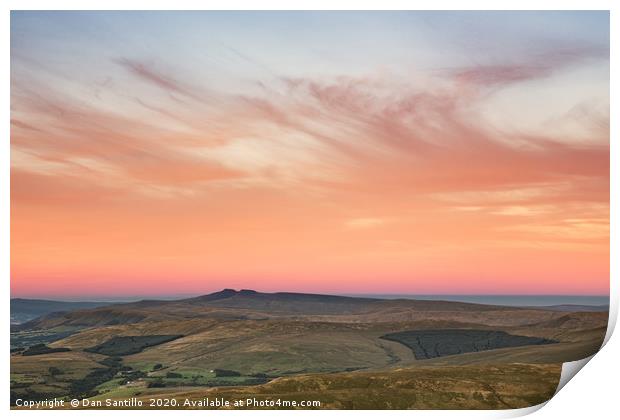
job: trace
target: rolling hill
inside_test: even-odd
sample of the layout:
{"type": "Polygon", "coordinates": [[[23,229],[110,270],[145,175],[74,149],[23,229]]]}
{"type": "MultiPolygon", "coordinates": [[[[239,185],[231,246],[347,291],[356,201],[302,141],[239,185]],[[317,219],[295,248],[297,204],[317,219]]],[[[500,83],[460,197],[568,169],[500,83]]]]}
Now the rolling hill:
{"type": "Polygon", "coordinates": [[[52,313],[25,323],[18,329],[29,330],[63,326],[87,327],[173,320],[177,321],[202,318],[226,320],[295,319],[326,322],[390,322],[440,320],[500,326],[516,326],[551,321],[563,317],[566,313],[551,310],[500,306],[444,301],[361,298],[295,293],[261,293],[249,290],[236,291],[231,289],[225,289],[219,292],[194,298],[171,301],[145,300],[132,303],[113,304],[92,309],[84,309],[63,313],[52,313]]]}
{"type": "MultiPolygon", "coordinates": [[[[51,348],[69,349],[66,353],[35,355],[15,350],[11,356],[12,391],[14,395],[74,396],[78,395],[122,396],[138,393],[142,396],[183,391],[196,394],[222,386],[241,386],[261,392],[288,395],[278,384],[285,384],[295,392],[321,395],[333,407],[364,406],[364,400],[354,400],[354,392],[371,378],[382,377],[396,399],[384,399],[390,407],[403,406],[411,394],[407,387],[435,389],[456,404],[490,407],[517,406],[543,398],[549,394],[561,363],[589,356],[600,348],[607,326],[607,312],[570,312],[536,308],[524,308],[442,301],[361,298],[293,293],[262,293],[254,291],[226,289],[209,295],[172,301],[149,300],[48,314],[20,325],[12,334],[16,339],[25,337],[33,344],[38,336],[51,348]],[[526,382],[541,377],[545,386],[535,392],[527,389],[526,382]],[[491,378],[485,383],[472,379],[470,391],[465,372],[491,378]],[[501,389],[514,389],[521,393],[510,403],[501,389]],[[426,378],[414,383],[404,377],[408,371],[426,378]],[[506,376],[520,366],[528,372],[514,378],[506,376]],[[67,359],[79,361],[79,369],[67,369],[67,359]],[[438,374],[457,381],[448,387],[438,374]]],[[[431,400],[417,399],[414,406],[433,406],[431,400]]],[[[371,393],[385,396],[373,385],[371,393]]]]}

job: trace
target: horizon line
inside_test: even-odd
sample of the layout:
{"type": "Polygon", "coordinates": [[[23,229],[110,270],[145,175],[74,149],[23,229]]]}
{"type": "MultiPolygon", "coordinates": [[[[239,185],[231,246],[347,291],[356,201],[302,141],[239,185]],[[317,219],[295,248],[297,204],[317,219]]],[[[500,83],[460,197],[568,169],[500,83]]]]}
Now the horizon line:
{"type": "Polygon", "coordinates": [[[151,300],[161,299],[166,300],[172,300],[203,296],[227,290],[233,290],[237,292],[244,290],[249,290],[264,294],[281,293],[288,293],[353,297],[372,297],[387,296],[391,297],[402,296],[427,297],[568,297],[591,297],[610,298],[610,293],[604,294],[584,294],[540,293],[426,293],[404,292],[368,292],[364,293],[354,292],[315,292],[293,291],[258,291],[253,289],[239,288],[241,289],[227,288],[205,292],[152,295],[59,295],[26,296],[22,295],[17,296],[11,295],[9,299],[40,300],[60,301],[75,302],[89,300],[103,302],[151,300]]]}

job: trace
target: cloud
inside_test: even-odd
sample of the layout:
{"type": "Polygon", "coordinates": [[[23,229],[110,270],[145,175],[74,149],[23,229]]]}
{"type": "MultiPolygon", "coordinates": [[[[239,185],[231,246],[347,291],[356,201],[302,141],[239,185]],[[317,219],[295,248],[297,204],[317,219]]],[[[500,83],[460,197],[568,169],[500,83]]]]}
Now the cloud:
{"type": "Polygon", "coordinates": [[[384,225],[386,222],[386,220],[381,218],[355,218],[346,221],[345,226],[352,229],[365,229],[378,227],[384,225]]]}
{"type": "Polygon", "coordinates": [[[445,69],[443,75],[452,78],[461,85],[468,85],[483,88],[491,88],[504,85],[547,77],[563,69],[594,59],[609,59],[609,49],[593,45],[568,46],[562,45],[546,46],[544,51],[534,52],[512,63],[504,63],[445,69]]]}
{"type": "Polygon", "coordinates": [[[534,216],[546,213],[550,211],[549,207],[533,206],[528,207],[524,206],[508,206],[506,207],[501,207],[491,212],[491,214],[507,216],[534,216]]]}
{"type": "Polygon", "coordinates": [[[505,84],[528,80],[545,76],[549,74],[552,69],[548,67],[530,66],[490,65],[492,66],[481,66],[456,69],[450,72],[455,79],[459,83],[476,85],[481,86],[491,86],[499,84],[505,84]]]}
{"type": "MultiPolygon", "coordinates": [[[[116,183],[120,190],[148,191],[178,187],[180,191],[192,186],[198,187],[206,182],[241,178],[245,175],[242,170],[229,167],[193,152],[196,140],[194,135],[179,131],[162,129],[156,120],[154,125],[151,121],[98,108],[95,103],[77,101],[49,87],[15,89],[12,99],[15,114],[23,116],[19,120],[14,118],[11,140],[13,156],[12,167],[41,175],[65,177],[79,177],[92,183],[104,186],[116,183]]],[[[203,133],[198,143],[202,148],[211,144],[203,133]]]]}
{"type": "Polygon", "coordinates": [[[11,125],[15,127],[25,129],[37,131],[41,131],[35,127],[28,124],[22,122],[16,119],[11,119],[10,122],[11,125]]]}
{"type": "Polygon", "coordinates": [[[609,175],[609,146],[568,144],[556,139],[541,136],[535,137],[499,131],[471,118],[465,112],[472,102],[463,103],[454,91],[421,91],[413,89],[382,88],[363,80],[339,80],[321,85],[318,81],[297,80],[287,97],[262,98],[258,101],[244,101],[248,107],[247,118],[256,118],[287,131],[298,131],[313,137],[326,146],[320,151],[331,150],[331,156],[326,156],[347,173],[352,179],[334,180],[334,186],[340,184],[363,189],[375,189],[382,185],[389,191],[406,189],[418,192],[432,192],[503,188],[544,183],[575,177],[593,177],[604,179],[609,175]]]}
{"type": "Polygon", "coordinates": [[[196,94],[196,89],[185,85],[174,78],[158,71],[152,66],[150,66],[146,63],[125,58],[120,58],[113,61],[120,65],[134,75],[145,81],[154,85],[170,93],[177,93],[189,98],[199,101],[202,101],[204,98],[196,94]]]}
{"type": "MultiPolygon", "coordinates": [[[[131,108],[105,109],[95,100],[79,100],[46,86],[16,86],[12,93],[13,119],[12,149],[30,157],[13,160],[14,168],[67,181],[70,173],[103,188],[152,197],[192,194],[196,197],[209,197],[216,189],[233,202],[260,202],[260,196],[270,196],[268,204],[288,208],[309,199],[338,208],[358,208],[371,214],[388,214],[400,223],[411,219],[411,212],[448,210],[453,217],[503,217],[505,224],[524,215],[522,210],[548,205],[549,212],[535,217],[565,216],[563,206],[581,203],[570,210],[579,215],[609,201],[609,146],[605,144],[569,144],[542,131],[533,136],[486,124],[476,110],[484,95],[463,95],[462,86],[444,82],[445,73],[440,80],[423,85],[382,77],[313,77],[279,78],[263,81],[261,89],[243,94],[220,94],[218,106],[210,107],[201,102],[189,105],[159,95],[126,91],[131,108]],[[381,197],[381,203],[373,205],[371,197],[381,197]]],[[[474,86],[496,86],[542,76],[582,58],[559,55],[538,67],[530,64],[519,67],[504,64],[455,70],[449,77],[462,77],[474,86]]],[[[120,59],[118,64],[157,89],[183,96],[209,91],[205,86],[192,87],[138,60],[120,59]]],[[[385,225],[386,219],[370,217],[348,219],[341,214],[335,217],[351,229],[368,229],[385,225]]],[[[589,111],[585,102],[579,112],[587,126],[588,119],[601,116],[589,111]]]]}

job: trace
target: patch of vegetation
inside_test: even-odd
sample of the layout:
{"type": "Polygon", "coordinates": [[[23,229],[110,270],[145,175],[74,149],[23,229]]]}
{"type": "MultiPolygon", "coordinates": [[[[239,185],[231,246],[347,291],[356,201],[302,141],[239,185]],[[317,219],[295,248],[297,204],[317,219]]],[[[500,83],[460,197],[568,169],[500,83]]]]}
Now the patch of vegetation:
{"type": "Polygon", "coordinates": [[[55,376],[60,375],[64,372],[62,370],[56,367],[52,366],[53,367],[49,367],[48,371],[51,376],[55,376]]]}
{"type": "Polygon", "coordinates": [[[126,379],[128,381],[132,381],[143,378],[147,376],[145,372],[139,371],[128,371],[130,372],[126,372],[122,373],[122,377],[126,379]]]}
{"type": "Polygon", "coordinates": [[[26,350],[22,352],[22,356],[29,356],[45,354],[61,352],[68,352],[72,350],[65,348],[51,348],[44,344],[40,343],[41,344],[36,344],[30,347],[26,350]]]}
{"type": "Polygon", "coordinates": [[[123,356],[138,353],[146,348],[158,345],[175,340],[184,336],[182,335],[150,335],[148,336],[118,336],[110,339],[96,346],[85,349],[85,351],[102,354],[110,356],[123,356]]]}
{"type": "Polygon", "coordinates": [[[163,379],[159,378],[156,379],[148,382],[147,387],[148,388],[163,388],[167,385],[166,384],[163,379]]]}
{"type": "Polygon", "coordinates": [[[87,398],[97,394],[97,391],[94,390],[97,386],[112,379],[117,374],[117,369],[113,368],[100,368],[92,370],[85,378],[73,381],[70,386],[70,396],[73,398],[87,398]]]}
{"type": "Polygon", "coordinates": [[[84,378],[72,381],[69,388],[71,398],[86,398],[91,397],[99,393],[96,388],[105,383],[115,378],[118,374],[122,377],[121,384],[147,376],[144,372],[138,371],[133,371],[130,367],[121,365],[122,358],[116,357],[109,357],[100,362],[100,363],[107,367],[95,369],[90,372],[84,378]]]}
{"type": "Polygon", "coordinates": [[[74,328],[60,327],[46,330],[27,330],[11,331],[10,338],[10,343],[12,348],[24,348],[38,344],[48,344],[72,335],[80,329],[73,327],[74,328]]]}
{"type": "Polygon", "coordinates": [[[147,387],[153,388],[168,387],[207,387],[230,386],[246,386],[263,384],[269,382],[273,378],[263,374],[244,375],[238,372],[230,370],[218,369],[218,374],[224,376],[216,376],[215,370],[198,373],[203,371],[179,371],[160,373],[156,376],[152,375],[147,378],[147,387]]]}
{"type": "Polygon", "coordinates": [[[117,367],[121,364],[122,360],[120,357],[109,357],[99,362],[101,364],[110,367],[117,367]]]}
{"type": "Polygon", "coordinates": [[[216,378],[219,377],[237,377],[241,376],[241,373],[233,370],[219,369],[218,370],[217,368],[213,370],[213,374],[214,373],[216,378]]]}
{"type": "Polygon", "coordinates": [[[74,398],[87,398],[97,394],[96,387],[112,379],[121,368],[121,363],[120,358],[107,358],[100,363],[107,367],[105,368],[97,368],[88,373],[84,378],[73,381],[69,386],[70,396],[74,398]]]}
{"type": "Polygon", "coordinates": [[[458,354],[476,352],[501,348],[558,343],[556,341],[543,338],[513,335],[502,331],[482,330],[466,330],[446,329],[444,330],[427,330],[405,331],[383,335],[380,338],[401,343],[414,351],[416,359],[427,359],[458,354]]]}

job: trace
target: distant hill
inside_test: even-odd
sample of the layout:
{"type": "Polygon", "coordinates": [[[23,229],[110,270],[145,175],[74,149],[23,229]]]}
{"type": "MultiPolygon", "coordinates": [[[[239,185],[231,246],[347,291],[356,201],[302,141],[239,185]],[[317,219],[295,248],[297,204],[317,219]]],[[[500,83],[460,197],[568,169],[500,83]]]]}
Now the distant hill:
{"type": "Polygon", "coordinates": [[[565,304],[562,305],[556,305],[537,307],[528,307],[531,308],[536,308],[545,309],[562,312],[609,312],[609,305],[587,305],[565,304]]]}
{"type": "Polygon", "coordinates": [[[14,298],[10,300],[11,324],[20,324],[42,316],[57,312],[63,312],[81,309],[90,309],[110,305],[110,302],[70,302],[32,299],[14,298]]]}
{"type": "Polygon", "coordinates": [[[32,330],[59,327],[88,327],[133,324],[140,322],[180,321],[199,319],[224,320],[254,320],[281,319],[329,322],[357,322],[449,321],[504,326],[533,324],[562,317],[563,313],[557,310],[553,311],[545,308],[526,308],[436,300],[392,299],[368,298],[284,292],[266,293],[249,290],[224,289],[207,295],[177,300],[146,300],[129,303],[106,304],[100,303],[87,303],[90,307],[81,308],[55,307],[63,313],[50,312],[51,307],[47,307],[47,313],[15,327],[21,330],[32,330]]]}

